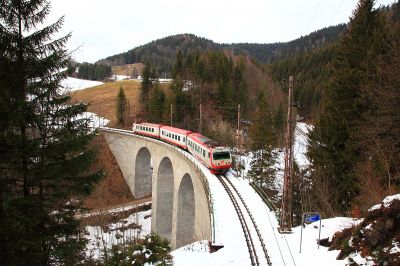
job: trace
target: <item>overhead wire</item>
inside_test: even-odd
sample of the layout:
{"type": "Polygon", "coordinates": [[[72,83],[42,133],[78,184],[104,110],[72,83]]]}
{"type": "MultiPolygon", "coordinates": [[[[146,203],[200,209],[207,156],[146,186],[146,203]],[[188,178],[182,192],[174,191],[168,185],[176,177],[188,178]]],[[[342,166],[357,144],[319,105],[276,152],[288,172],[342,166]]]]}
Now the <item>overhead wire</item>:
{"type": "Polygon", "coordinates": [[[310,21],[308,26],[307,28],[307,32],[309,31],[310,27],[311,26],[315,16],[320,5],[322,1],[323,0],[320,0],[318,3],[318,4],[315,9],[310,21]]]}
{"type": "Polygon", "coordinates": [[[330,21],[329,25],[330,24],[332,24],[332,22],[338,13],[344,1],[345,0],[342,0],[339,5],[330,21]]]}

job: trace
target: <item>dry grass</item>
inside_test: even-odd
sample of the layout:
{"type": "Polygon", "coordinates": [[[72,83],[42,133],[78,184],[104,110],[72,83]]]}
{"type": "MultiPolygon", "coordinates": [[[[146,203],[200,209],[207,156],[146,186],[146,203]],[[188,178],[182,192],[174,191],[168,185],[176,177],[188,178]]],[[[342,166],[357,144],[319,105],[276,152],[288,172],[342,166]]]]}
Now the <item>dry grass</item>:
{"type": "MultiPolygon", "coordinates": [[[[89,103],[88,111],[95,113],[102,117],[106,118],[110,120],[109,126],[115,126],[117,119],[115,113],[117,95],[120,87],[122,86],[129,102],[129,115],[131,118],[140,113],[141,108],[141,104],[139,100],[140,92],[140,82],[133,80],[111,82],[86,89],[73,92],[71,103],[82,102],[89,103]]],[[[166,83],[164,84],[160,84],[160,88],[168,95],[168,89],[170,84],[166,83]]]]}
{"type": "Polygon", "coordinates": [[[115,113],[116,107],[116,100],[118,92],[120,87],[123,87],[126,95],[129,102],[129,115],[135,115],[141,107],[139,103],[139,95],[140,83],[133,80],[129,80],[125,81],[112,82],[82,90],[73,92],[72,101],[73,103],[81,101],[89,104],[88,111],[95,113],[101,116],[110,120],[110,125],[114,126],[117,120],[115,113]]]}
{"type": "Polygon", "coordinates": [[[129,64],[117,66],[113,66],[112,69],[112,74],[119,75],[124,75],[131,76],[134,68],[136,68],[138,75],[141,75],[142,71],[144,67],[144,64],[140,63],[136,63],[134,64],[129,64]]]}

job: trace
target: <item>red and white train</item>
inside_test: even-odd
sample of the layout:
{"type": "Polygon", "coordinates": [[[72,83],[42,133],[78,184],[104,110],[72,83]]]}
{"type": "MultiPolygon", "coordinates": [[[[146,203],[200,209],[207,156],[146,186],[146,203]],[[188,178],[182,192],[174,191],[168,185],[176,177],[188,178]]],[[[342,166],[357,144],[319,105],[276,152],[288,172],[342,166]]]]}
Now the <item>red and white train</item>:
{"type": "Polygon", "coordinates": [[[229,149],[221,144],[202,135],[194,132],[178,128],[167,126],[161,124],[143,123],[133,123],[132,128],[134,133],[160,139],[171,144],[179,147],[188,151],[207,166],[213,174],[225,173],[230,169],[232,162],[231,154],[229,149]]]}

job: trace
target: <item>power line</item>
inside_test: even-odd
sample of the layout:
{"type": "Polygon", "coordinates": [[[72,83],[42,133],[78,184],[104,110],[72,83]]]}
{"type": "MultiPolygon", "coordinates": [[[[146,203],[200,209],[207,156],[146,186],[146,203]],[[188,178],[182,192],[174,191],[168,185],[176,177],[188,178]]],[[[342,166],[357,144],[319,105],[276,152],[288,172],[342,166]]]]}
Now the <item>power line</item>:
{"type": "Polygon", "coordinates": [[[330,23],[331,25],[334,18],[335,18],[341,7],[344,1],[345,0],[342,0],[339,5],[330,21],[329,25],[330,23]]]}
{"type": "Polygon", "coordinates": [[[313,21],[319,7],[322,1],[323,0],[320,0],[318,4],[315,9],[310,21],[307,29],[307,32],[309,32],[310,27],[313,21]]]}

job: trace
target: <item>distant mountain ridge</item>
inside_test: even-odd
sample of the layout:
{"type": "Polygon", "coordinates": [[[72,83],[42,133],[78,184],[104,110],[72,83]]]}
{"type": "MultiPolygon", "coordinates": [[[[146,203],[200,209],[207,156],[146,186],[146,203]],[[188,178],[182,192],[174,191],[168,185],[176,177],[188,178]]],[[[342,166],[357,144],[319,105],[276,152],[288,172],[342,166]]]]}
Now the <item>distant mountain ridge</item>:
{"type": "Polygon", "coordinates": [[[338,39],[340,35],[346,30],[346,24],[339,24],[339,25],[327,27],[311,33],[310,34],[288,42],[282,43],[278,43],[262,44],[252,43],[224,44],[221,46],[232,48],[236,51],[240,51],[245,52],[256,59],[260,62],[269,64],[280,60],[284,60],[297,55],[308,52],[321,47],[338,39]]]}
{"type": "Polygon", "coordinates": [[[337,40],[340,35],[346,28],[345,23],[340,25],[328,27],[314,32],[308,35],[289,42],[283,43],[260,44],[254,43],[223,44],[216,43],[211,40],[197,36],[193,34],[181,34],[170,36],[156,40],[144,45],[132,49],[126,52],[114,55],[98,61],[97,63],[116,65],[121,65],[141,62],[143,63],[148,61],[156,65],[159,73],[170,73],[174,64],[176,55],[179,50],[184,54],[195,51],[220,50],[228,49],[232,51],[236,54],[242,54],[252,57],[261,63],[270,63],[307,52],[337,40]]]}

